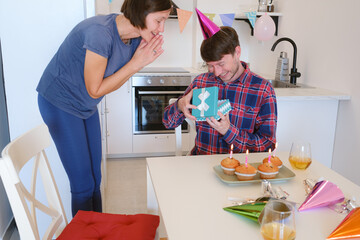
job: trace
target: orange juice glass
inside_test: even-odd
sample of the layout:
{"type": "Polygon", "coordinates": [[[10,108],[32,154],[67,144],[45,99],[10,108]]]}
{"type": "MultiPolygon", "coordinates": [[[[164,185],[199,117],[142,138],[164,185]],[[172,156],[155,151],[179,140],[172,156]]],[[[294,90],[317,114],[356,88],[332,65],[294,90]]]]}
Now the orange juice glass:
{"type": "Polygon", "coordinates": [[[281,200],[270,200],[265,206],[262,217],[260,221],[261,229],[261,233],[264,239],[265,240],[294,240],[296,236],[295,221],[295,215],[294,206],[289,203],[289,202],[281,200]]]}
{"type": "Polygon", "coordinates": [[[292,167],[296,169],[304,170],[308,168],[312,162],[311,151],[310,143],[309,143],[305,141],[300,140],[293,142],[291,148],[289,157],[289,161],[292,167]]]}

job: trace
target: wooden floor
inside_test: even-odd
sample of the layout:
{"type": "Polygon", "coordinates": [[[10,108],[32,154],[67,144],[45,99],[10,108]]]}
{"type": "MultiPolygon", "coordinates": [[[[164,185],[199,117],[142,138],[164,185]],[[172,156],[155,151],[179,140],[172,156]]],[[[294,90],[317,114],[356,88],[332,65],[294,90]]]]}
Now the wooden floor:
{"type": "Polygon", "coordinates": [[[107,164],[107,186],[105,190],[105,208],[103,212],[119,214],[128,214],[147,213],[147,201],[146,168],[146,162],[145,158],[130,158],[126,159],[108,159],[107,164]]]}
{"type": "MultiPolygon", "coordinates": [[[[107,186],[105,190],[105,207],[104,212],[118,214],[132,214],[147,213],[147,183],[146,158],[129,158],[127,159],[108,159],[107,164],[107,186]]],[[[160,240],[167,240],[166,235],[163,231],[164,226],[162,224],[158,229],[158,233],[162,234],[160,240]]]]}

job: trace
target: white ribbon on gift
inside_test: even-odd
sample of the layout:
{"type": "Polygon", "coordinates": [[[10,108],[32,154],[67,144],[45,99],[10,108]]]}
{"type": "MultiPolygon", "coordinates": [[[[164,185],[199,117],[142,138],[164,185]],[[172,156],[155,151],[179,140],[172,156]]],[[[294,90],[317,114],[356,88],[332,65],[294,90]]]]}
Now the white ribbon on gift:
{"type": "Polygon", "coordinates": [[[201,102],[197,107],[197,109],[199,109],[201,113],[200,114],[201,117],[204,117],[204,112],[208,110],[209,109],[209,105],[205,103],[205,101],[210,95],[210,94],[207,90],[206,92],[204,87],[198,97],[201,101],[201,102]]]}

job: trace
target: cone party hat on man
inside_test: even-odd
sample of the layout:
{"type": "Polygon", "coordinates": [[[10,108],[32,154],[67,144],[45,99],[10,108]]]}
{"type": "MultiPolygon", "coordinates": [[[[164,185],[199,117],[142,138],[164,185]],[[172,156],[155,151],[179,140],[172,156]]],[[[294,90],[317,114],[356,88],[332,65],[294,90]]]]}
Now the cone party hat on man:
{"type": "Polygon", "coordinates": [[[195,8],[198,18],[203,35],[205,40],[211,37],[221,29],[207,17],[196,8],[195,8]]]}

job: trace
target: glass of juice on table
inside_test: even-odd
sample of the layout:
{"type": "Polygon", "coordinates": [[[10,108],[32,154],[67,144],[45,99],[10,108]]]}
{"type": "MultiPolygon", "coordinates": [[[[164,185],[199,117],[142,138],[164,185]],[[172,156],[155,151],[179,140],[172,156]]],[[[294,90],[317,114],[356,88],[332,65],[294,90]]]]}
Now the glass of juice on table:
{"type": "Polygon", "coordinates": [[[312,161],[311,154],[311,150],[310,143],[309,143],[305,141],[300,140],[293,142],[291,148],[289,157],[289,161],[292,167],[296,169],[299,169],[304,170],[308,168],[312,161]]]}
{"type": "Polygon", "coordinates": [[[265,206],[263,214],[261,221],[261,234],[265,240],[294,240],[296,235],[295,222],[295,215],[294,206],[288,202],[283,200],[270,200],[265,206]]]}

